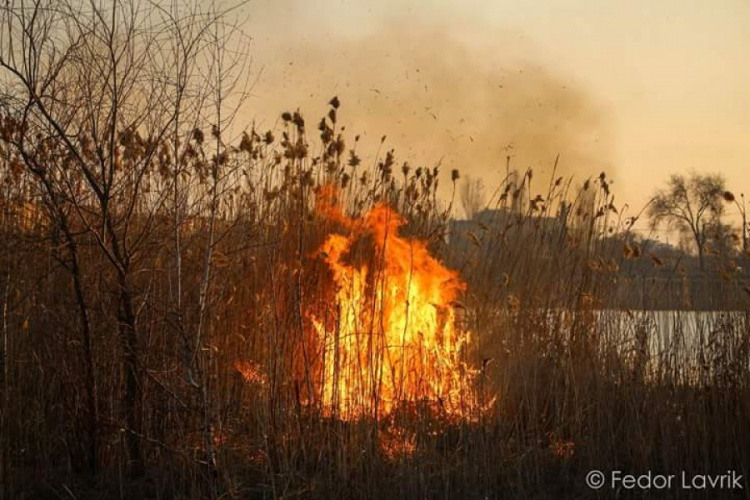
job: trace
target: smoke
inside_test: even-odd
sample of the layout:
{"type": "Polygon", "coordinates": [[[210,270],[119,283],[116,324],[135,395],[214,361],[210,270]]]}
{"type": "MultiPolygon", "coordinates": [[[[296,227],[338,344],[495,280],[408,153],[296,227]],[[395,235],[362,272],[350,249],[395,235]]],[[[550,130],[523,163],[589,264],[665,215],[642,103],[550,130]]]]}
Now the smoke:
{"type": "MultiPolygon", "coordinates": [[[[300,108],[311,124],[324,115],[328,99],[337,94],[342,102],[341,118],[351,137],[361,134],[360,151],[365,159],[374,157],[383,135],[388,136],[384,147],[396,149],[397,158],[416,166],[443,165],[443,174],[456,167],[463,174],[482,177],[490,189],[506,175],[506,157],[511,156],[511,168],[534,168],[536,180],[549,173],[559,153],[558,175],[575,175],[578,179],[604,171],[612,175],[610,129],[605,113],[572,79],[567,79],[532,61],[534,48],[515,33],[481,30],[461,24],[459,29],[445,21],[418,22],[408,15],[391,16],[357,34],[350,23],[345,31],[323,28],[316,30],[303,23],[313,22],[287,5],[280,20],[269,14],[262,19],[262,33],[256,45],[255,63],[260,73],[248,111],[266,127],[271,127],[282,110],[300,108]]],[[[448,193],[450,179],[443,179],[443,195],[448,193]]]]}

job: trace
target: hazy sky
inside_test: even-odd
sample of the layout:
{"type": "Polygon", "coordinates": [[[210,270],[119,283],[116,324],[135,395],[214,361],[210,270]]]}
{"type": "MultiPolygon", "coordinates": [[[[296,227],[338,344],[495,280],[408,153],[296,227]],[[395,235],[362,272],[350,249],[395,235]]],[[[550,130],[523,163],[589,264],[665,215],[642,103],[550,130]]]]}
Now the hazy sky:
{"type": "Polygon", "coordinates": [[[641,206],[672,171],[723,171],[733,192],[750,192],[750,62],[750,2],[743,0],[692,1],[688,0],[578,1],[416,0],[367,2],[363,0],[254,0],[248,6],[253,68],[260,75],[245,113],[266,125],[272,125],[281,110],[301,107],[312,124],[323,114],[328,97],[339,95],[343,102],[342,112],[352,133],[363,133],[362,153],[374,153],[383,134],[401,159],[416,165],[431,165],[442,159],[446,171],[457,166],[463,172],[485,176],[491,186],[505,170],[505,157],[510,153],[517,168],[533,167],[541,179],[559,152],[562,172],[581,178],[604,170],[614,179],[619,201],[641,206]]]}

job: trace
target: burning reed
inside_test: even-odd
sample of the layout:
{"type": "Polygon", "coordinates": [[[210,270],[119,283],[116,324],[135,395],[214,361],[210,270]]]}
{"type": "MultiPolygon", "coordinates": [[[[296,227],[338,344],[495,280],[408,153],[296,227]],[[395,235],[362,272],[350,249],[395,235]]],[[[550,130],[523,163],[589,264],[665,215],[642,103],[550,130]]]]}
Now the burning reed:
{"type": "Polygon", "coordinates": [[[346,235],[335,233],[328,235],[318,253],[328,266],[333,284],[332,299],[322,301],[322,311],[318,313],[312,307],[309,314],[321,349],[315,396],[331,415],[347,419],[359,416],[383,417],[404,404],[427,404],[448,415],[466,417],[476,411],[474,380],[477,372],[466,365],[465,347],[469,337],[468,332],[462,332],[456,318],[456,304],[465,287],[457,273],[446,268],[431,255],[424,242],[399,236],[399,228],[407,222],[381,201],[359,218],[345,217],[336,201],[338,194],[333,186],[325,185],[319,191],[317,212],[346,231],[346,235]]]}

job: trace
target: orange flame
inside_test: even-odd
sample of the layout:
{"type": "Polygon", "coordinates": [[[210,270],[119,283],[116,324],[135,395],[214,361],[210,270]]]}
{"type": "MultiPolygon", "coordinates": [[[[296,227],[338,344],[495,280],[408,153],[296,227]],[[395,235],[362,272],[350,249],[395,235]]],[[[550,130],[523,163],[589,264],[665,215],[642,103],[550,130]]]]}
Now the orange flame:
{"type": "Polygon", "coordinates": [[[234,366],[236,370],[240,373],[244,380],[250,384],[261,386],[267,384],[267,377],[260,366],[256,363],[244,361],[235,361],[234,366]]]}
{"type": "Polygon", "coordinates": [[[471,385],[477,373],[462,361],[469,336],[458,329],[455,305],[465,286],[455,271],[448,269],[432,256],[424,242],[399,236],[399,228],[406,222],[384,203],[378,204],[361,218],[348,218],[339,207],[337,192],[327,185],[318,192],[318,213],[342,227],[346,234],[329,234],[318,252],[331,272],[334,299],[323,314],[307,311],[314,328],[314,336],[320,348],[316,373],[317,382],[316,397],[328,414],[344,419],[353,419],[363,416],[385,416],[397,408],[416,403],[427,403],[449,415],[465,417],[476,402],[471,385]]]}

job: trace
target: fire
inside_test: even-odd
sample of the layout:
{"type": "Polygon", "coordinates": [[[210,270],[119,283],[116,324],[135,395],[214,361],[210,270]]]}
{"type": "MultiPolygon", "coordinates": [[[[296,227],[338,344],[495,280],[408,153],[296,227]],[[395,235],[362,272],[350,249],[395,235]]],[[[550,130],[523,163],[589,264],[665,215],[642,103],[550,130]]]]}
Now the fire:
{"type": "Polygon", "coordinates": [[[318,253],[330,270],[332,299],[324,310],[308,311],[307,315],[314,327],[313,337],[319,347],[316,368],[316,398],[328,414],[344,419],[353,419],[365,416],[383,417],[396,409],[426,404],[450,416],[466,416],[476,404],[472,383],[477,373],[463,361],[470,336],[457,327],[457,299],[466,286],[455,271],[448,269],[432,256],[424,242],[399,236],[399,229],[406,221],[384,203],[377,204],[361,218],[346,217],[336,201],[336,193],[329,186],[318,192],[318,212],[341,227],[345,234],[333,233],[326,238],[318,253]]]}
{"type": "Polygon", "coordinates": [[[239,372],[245,381],[250,384],[261,386],[267,384],[267,377],[261,367],[256,363],[244,361],[236,361],[234,364],[235,369],[239,372]]]}

